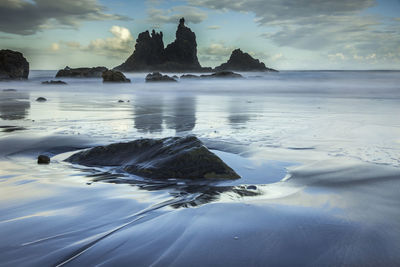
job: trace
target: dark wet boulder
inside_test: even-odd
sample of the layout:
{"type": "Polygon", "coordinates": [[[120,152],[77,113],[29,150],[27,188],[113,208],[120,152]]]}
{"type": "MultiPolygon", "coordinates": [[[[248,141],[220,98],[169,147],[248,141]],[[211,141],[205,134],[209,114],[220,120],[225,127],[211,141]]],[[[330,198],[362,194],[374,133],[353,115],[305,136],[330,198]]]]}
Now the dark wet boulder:
{"type": "Polygon", "coordinates": [[[199,139],[193,136],[185,137],[173,137],[161,139],[141,139],[126,143],[119,143],[97,147],[77,153],[66,159],[67,162],[93,167],[98,166],[111,166],[120,167],[127,172],[133,174],[144,177],[158,179],[178,178],[183,179],[237,179],[241,177],[212,152],[207,149],[199,139]]]}
{"type": "Polygon", "coordinates": [[[42,84],[45,85],[67,85],[67,83],[63,81],[59,80],[52,80],[48,81],[43,81],[42,84]]]}
{"type": "Polygon", "coordinates": [[[252,56],[247,53],[242,52],[240,49],[235,49],[232,53],[228,61],[215,68],[215,71],[227,71],[225,70],[234,71],[276,71],[276,70],[269,68],[266,67],[264,63],[259,61],[258,59],[254,59],[252,56]]]}
{"type": "Polygon", "coordinates": [[[49,164],[50,162],[50,158],[48,156],[44,155],[39,155],[37,161],[38,164],[49,164]]]}
{"type": "Polygon", "coordinates": [[[29,74],[29,64],[25,57],[24,57],[22,53],[16,51],[8,50],[0,50],[0,80],[27,79],[29,74]]]}
{"type": "Polygon", "coordinates": [[[105,67],[96,67],[90,68],[86,67],[80,68],[71,68],[67,66],[63,69],[58,71],[56,75],[57,79],[59,77],[81,78],[101,78],[103,73],[103,72],[109,70],[105,67]]]}
{"type": "Polygon", "coordinates": [[[149,74],[146,76],[146,82],[178,82],[175,79],[167,75],[162,75],[162,74],[158,72],[154,72],[149,74]]]}
{"type": "Polygon", "coordinates": [[[38,102],[43,102],[47,101],[47,99],[43,97],[39,97],[35,100],[38,102]]]}
{"type": "Polygon", "coordinates": [[[104,72],[103,72],[102,76],[103,80],[103,83],[129,83],[131,82],[129,78],[128,80],[123,73],[119,71],[112,70],[108,70],[104,72]]]}
{"type": "Polygon", "coordinates": [[[240,74],[230,71],[221,71],[206,75],[201,75],[200,78],[242,78],[244,77],[240,74]]]}

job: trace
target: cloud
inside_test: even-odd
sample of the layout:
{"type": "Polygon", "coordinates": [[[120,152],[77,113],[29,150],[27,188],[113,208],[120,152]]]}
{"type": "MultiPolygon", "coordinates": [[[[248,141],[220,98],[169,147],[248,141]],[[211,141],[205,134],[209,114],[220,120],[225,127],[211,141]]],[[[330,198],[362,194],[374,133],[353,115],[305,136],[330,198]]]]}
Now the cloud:
{"type": "Polygon", "coordinates": [[[30,35],[47,28],[56,27],[67,27],[78,28],[83,21],[112,20],[128,20],[128,18],[120,15],[106,13],[106,9],[103,5],[99,4],[97,0],[83,0],[79,1],[71,0],[32,0],[28,1],[24,0],[1,0],[0,5],[0,31],[8,33],[24,35],[30,35]]]}
{"type": "Polygon", "coordinates": [[[60,49],[60,45],[57,43],[52,43],[50,48],[52,52],[53,51],[55,52],[58,51],[60,49]]]}
{"type": "Polygon", "coordinates": [[[81,50],[87,52],[92,52],[104,56],[122,58],[133,52],[134,46],[134,39],[131,33],[127,28],[119,26],[111,26],[110,31],[113,37],[109,37],[104,39],[100,38],[93,40],[87,45],[82,45],[78,42],[61,42],[68,48],[81,50]]]}
{"type": "Polygon", "coordinates": [[[296,20],[300,18],[306,18],[323,16],[328,15],[343,15],[359,11],[375,5],[375,0],[352,0],[354,1],[342,0],[331,1],[329,0],[271,0],[267,1],[263,0],[238,0],[234,1],[228,0],[188,0],[189,3],[195,6],[200,6],[225,11],[229,10],[241,12],[251,12],[255,14],[258,23],[263,24],[279,21],[285,21],[296,20]]]}
{"type": "Polygon", "coordinates": [[[325,51],[329,55],[334,55],[338,50],[351,59],[355,55],[368,55],[375,54],[375,58],[388,58],[392,55],[399,54],[400,32],[400,22],[399,18],[390,19],[390,24],[382,16],[370,15],[364,11],[378,4],[375,0],[338,0],[334,1],[326,0],[239,0],[235,1],[225,0],[187,0],[190,5],[224,11],[250,12],[255,15],[255,21],[260,27],[265,27],[266,32],[260,36],[280,47],[284,46],[299,49],[313,51],[325,51]]]}
{"type": "Polygon", "coordinates": [[[197,24],[203,22],[207,17],[207,13],[200,9],[195,7],[189,6],[176,6],[169,9],[165,9],[150,8],[147,10],[148,16],[148,21],[151,23],[160,25],[170,23],[176,24],[180,18],[184,17],[186,22],[197,24]]]}
{"type": "Polygon", "coordinates": [[[211,25],[213,26],[208,26],[207,29],[212,30],[217,30],[221,28],[220,26],[216,25],[211,25]]]}

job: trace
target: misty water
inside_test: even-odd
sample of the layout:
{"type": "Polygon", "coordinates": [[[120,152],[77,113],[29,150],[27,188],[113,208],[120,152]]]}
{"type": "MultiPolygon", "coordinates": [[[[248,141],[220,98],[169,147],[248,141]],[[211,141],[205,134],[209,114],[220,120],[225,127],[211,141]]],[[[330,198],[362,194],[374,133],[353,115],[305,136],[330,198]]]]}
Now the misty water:
{"type": "Polygon", "coordinates": [[[54,79],[56,71],[32,71],[28,81],[0,82],[0,265],[9,266],[99,265],[114,266],[262,266],[269,265],[314,266],[337,265],[395,266],[400,264],[400,73],[392,71],[328,72],[287,71],[276,73],[243,73],[245,79],[229,79],[181,80],[177,83],[145,83],[145,74],[126,74],[132,84],[103,84],[101,79],[63,79],[68,85],[41,85],[42,81],[54,79]],[[243,178],[233,181],[194,181],[172,179],[165,181],[147,179],[108,168],[89,168],[62,161],[76,151],[94,146],[139,139],[195,135],[243,178]],[[52,156],[50,165],[37,165],[36,160],[39,153],[52,156]],[[46,97],[46,102],[34,101],[39,97],[46,97]]]}

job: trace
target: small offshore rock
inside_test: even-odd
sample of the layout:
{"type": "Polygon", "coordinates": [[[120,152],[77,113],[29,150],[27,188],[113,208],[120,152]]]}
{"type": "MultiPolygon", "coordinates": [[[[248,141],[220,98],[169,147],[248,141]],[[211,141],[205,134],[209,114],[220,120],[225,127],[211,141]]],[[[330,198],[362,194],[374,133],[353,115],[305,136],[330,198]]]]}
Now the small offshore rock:
{"type": "Polygon", "coordinates": [[[269,68],[266,67],[264,63],[259,61],[258,59],[254,59],[252,56],[247,53],[244,52],[240,49],[235,49],[232,53],[229,59],[226,63],[224,63],[219,66],[215,67],[215,71],[228,71],[226,70],[233,71],[271,71],[276,72],[276,70],[269,68]]]}
{"type": "Polygon", "coordinates": [[[122,100],[118,100],[118,103],[124,103],[124,101],[122,100]]]}
{"type": "Polygon", "coordinates": [[[206,75],[202,75],[199,77],[204,78],[242,78],[244,77],[240,74],[230,71],[219,71],[212,74],[206,75]]]}
{"type": "Polygon", "coordinates": [[[50,158],[48,156],[44,155],[39,155],[37,161],[38,164],[49,164],[50,162],[50,158]]]}
{"type": "Polygon", "coordinates": [[[103,72],[102,76],[103,80],[103,83],[129,83],[131,82],[129,78],[128,80],[123,73],[119,71],[110,70],[106,70],[108,71],[103,72]]]}
{"type": "Polygon", "coordinates": [[[67,85],[67,83],[63,81],[59,80],[52,80],[48,81],[43,81],[42,84],[47,85],[67,85]]]}
{"type": "Polygon", "coordinates": [[[47,99],[43,97],[39,97],[35,100],[38,102],[43,102],[47,101],[47,99]]]}
{"type": "Polygon", "coordinates": [[[63,69],[58,71],[56,75],[56,78],[61,77],[82,78],[98,78],[102,77],[103,72],[109,70],[105,67],[96,67],[90,68],[86,67],[80,68],[71,68],[67,66],[63,69]]]}
{"type": "Polygon", "coordinates": [[[167,75],[163,75],[159,72],[155,72],[148,74],[146,77],[146,82],[177,82],[174,78],[170,77],[167,75]]]}
{"type": "Polygon", "coordinates": [[[200,76],[191,74],[183,74],[185,75],[181,75],[180,78],[181,79],[200,79],[200,76]]]}

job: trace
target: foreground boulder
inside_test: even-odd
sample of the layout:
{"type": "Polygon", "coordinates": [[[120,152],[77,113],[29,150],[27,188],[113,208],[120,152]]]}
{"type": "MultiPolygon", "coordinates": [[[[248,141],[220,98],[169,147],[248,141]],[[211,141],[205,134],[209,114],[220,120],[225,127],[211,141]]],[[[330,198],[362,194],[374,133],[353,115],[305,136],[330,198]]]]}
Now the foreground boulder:
{"type": "Polygon", "coordinates": [[[88,67],[80,68],[71,68],[67,66],[63,69],[58,71],[56,75],[56,78],[61,77],[82,78],[101,78],[103,72],[109,70],[105,67],[100,67],[86,68],[88,67]]]}
{"type": "Polygon", "coordinates": [[[269,68],[267,68],[263,62],[261,62],[257,59],[255,59],[247,53],[242,52],[240,49],[235,49],[232,53],[228,61],[215,68],[215,71],[227,71],[225,70],[234,71],[276,71],[276,70],[269,68]]]}
{"type": "Polygon", "coordinates": [[[8,80],[9,79],[27,79],[29,74],[29,64],[25,57],[24,57],[22,53],[16,51],[8,50],[0,50],[0,80],[4,79],[8,80]]]}
{"type": "Polygon", "coordinates": [[[154,72],[149,74],[146,76],[146,82],[178,82],[175,79],[167,75],[162,75],[162,74],[158,72],[154,72]]]}
{"type": "Polygon", "coordinates": [[[173,178],[190,179],[239,179],[239,175],[228,166],[218,157],[204,146],[200,140],[193,136],[185,137],[173,137],[161,139],[142,139],[126,143],[118,143],[105,146],[101,146],[77,153],[66,159],[66,161],[86,166],[117,166],[129,173],[148,178],[163,179],[173,178]]]}
{"type": "Polygon", "coordinates": [[[108,83],[110,82],[114,83],[119,82],[129,83],[131,82],[129,78],[128,80],[123,73],[118,71],[110,70],[106,70],[108,71],[103,72],[102,76],[103,80],[104,83],[108,83]]]}

